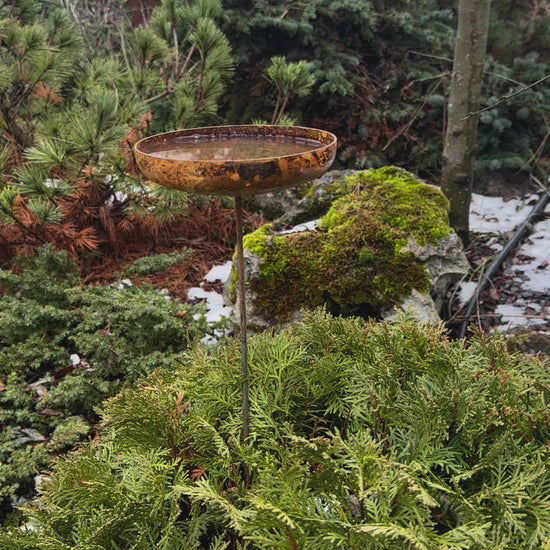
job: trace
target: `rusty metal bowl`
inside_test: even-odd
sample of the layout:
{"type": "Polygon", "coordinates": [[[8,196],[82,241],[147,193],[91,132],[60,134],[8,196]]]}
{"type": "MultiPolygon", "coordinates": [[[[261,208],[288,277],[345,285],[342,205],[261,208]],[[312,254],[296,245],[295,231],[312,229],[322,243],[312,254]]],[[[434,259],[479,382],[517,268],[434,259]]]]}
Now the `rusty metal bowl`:
{"type": "Polygon", "coordinates": [[[188,192],[211,195],[247,196],[276,190],[306,182],[319,177],[329,169],[335,157],[337,140],[333,134],[321,130],[303,127],[287,127],[268,125],[240,125],[196,128],[160,134],[140,140],[133,146],[138,167],[145,177],[163,186],[188,192]],[[258,159],[253,152],[238,159],[238,151],[227,158],[195,158],[191,155],[183,158],[169,158],[169,153],[176,151],[185,153],[185,149],[196,150],[203,143],[207,148],[220,141],[231,154],[231,144],[243,139],[249,140],[252,145],[266,143],[274,144],[274,150],[266,154],[259,149],[258,159]],[[283,154],[277,154],[278,142],[282,144],[296,144],[300,151],[288,153],[288,147],[282,148],[283,154]]]}

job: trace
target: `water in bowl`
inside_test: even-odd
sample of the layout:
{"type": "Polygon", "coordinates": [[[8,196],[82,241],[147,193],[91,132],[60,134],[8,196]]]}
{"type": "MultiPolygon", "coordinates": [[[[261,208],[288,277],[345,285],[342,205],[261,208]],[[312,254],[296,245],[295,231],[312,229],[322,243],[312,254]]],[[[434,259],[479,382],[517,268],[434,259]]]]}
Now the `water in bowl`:
{"type": "Polygon", "coordinates": [[[241,136],[216,136],[216,138],[193,137],[191,136],[172,141],[166,144],[159,144],[153,149],[147,152],[153,157],[183,161],[240,161],[276,158],[298,154],[319,148],[321,144],[317,141],[294,137],[268,136],[245,137],[241,136]]]}

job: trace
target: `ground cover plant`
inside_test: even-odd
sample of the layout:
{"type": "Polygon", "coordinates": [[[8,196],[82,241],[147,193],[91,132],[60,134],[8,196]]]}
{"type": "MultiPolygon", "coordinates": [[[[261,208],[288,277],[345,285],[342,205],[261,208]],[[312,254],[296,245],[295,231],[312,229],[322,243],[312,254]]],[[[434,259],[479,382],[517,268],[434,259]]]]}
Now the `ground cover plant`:
{"type": "MultiPolygon", "coordinates": [[[[18,273],[0,271],[0,504],[0,516],[4,515],[18,499],[31,497],[36,489],[33,477],[50,464],[52,457],[68,450],[75,442],[93,435],[93,428],[98,419],[95,409],[102,401],[156,369],[169,366],[176,357],[184,355],[193,341],[202,338],[209,330],[201,307],[180,303],[152,287],[137,288],[128,281],[109,286],[87,286],[79,283],[77,267],[67,254],[45,246],[35,258],[19,257],[17,263],[18,273]]],[[[136,265],[139,271],[144,269],[143,262],[136,265]]]]}
{"type": "Polygon", "coordinates": [[[5,530],[0,536],[0,547],[14,549],[186,548],[391,549],[547,549],[550,536],[550,460],[548,455],[550,379],[549,367],[536,359],[510,354],[501,338],[475,334],[470,344],[448,341],[441,328],[422,325],[404,317],[395,322],[367,323],[358,319],[333,318],[320,310],[277,334],[266,333],[250,338],[251,435],[246,445],[240,441],[239,342],[234,339],[215,349],[194,348],[192,355],[150,375],[139,387],[127,389],[104,404],[102,428],[95,440],[58,461],[36,506],[29,509],[24,529],[5,530]]]}

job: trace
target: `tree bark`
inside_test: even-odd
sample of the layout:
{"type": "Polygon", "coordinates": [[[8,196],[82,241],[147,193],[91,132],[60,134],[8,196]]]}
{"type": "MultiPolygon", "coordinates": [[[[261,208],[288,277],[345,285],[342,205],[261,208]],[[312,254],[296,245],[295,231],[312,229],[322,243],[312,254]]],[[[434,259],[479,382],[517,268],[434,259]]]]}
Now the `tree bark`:
{"type": "Polygon", "coordinates": [[[490,7],[490,0],[459,0],[458,15],[458,25],[455,45],[452,78],[448,107],[448,115],[443,157],[443,165],[441,181],[441,189],[450,201],[450,223],[464,243],[467,244],[469,239],[469,211],[472,189],[472,161],[475,153],[478,115],[472,114],[479,110],[481,84],[485,58],[490,7]]]}

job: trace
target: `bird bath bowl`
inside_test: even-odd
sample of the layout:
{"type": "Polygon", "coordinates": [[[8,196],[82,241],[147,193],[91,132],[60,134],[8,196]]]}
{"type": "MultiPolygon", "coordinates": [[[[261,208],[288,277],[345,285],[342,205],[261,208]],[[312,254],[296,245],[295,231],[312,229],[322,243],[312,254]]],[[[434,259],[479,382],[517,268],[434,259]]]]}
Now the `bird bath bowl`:
{"type": "Polygon", "coordinates": [[[249,419],[247,359],[244,265],[242,238],[242,197],[278,190],[318,178],[328,170],[335,157],[337,140],[333,134],[318,129],[267,125],[240,125],[207,127],[170,132],[142,139],[135,144],[134,153],[138,167],[145,177],[163,186],[191,193],[235,197],[237,256],[241,349],[243,420],[242,437],[245,441],[249,433],[249,419]]]}
{"type": "Polygon", "coordinates": [[[336,137],[328,132],[309,128],[260,125],[243,126],[224,126],[200,128],[165,133],[140,140],[135,146],[136,161],[142,173],[151,180],[163,186],[188,192],[210,195],[246,196],[284,188],[315,179],[327,171],[334,159],[336,150],[336,137]]]}

